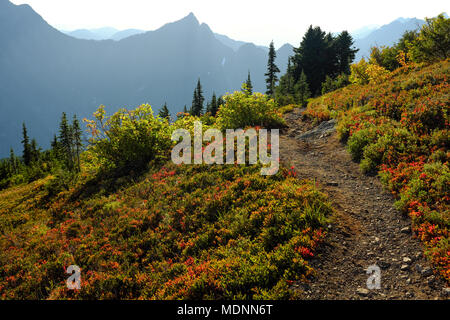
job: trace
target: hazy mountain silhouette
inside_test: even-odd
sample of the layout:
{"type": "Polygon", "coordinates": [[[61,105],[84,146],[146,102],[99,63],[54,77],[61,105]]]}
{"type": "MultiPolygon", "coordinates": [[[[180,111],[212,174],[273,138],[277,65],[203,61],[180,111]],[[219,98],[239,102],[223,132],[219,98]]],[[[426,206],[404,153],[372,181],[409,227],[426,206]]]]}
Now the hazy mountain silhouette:
{"type": "MultiPolygon", "coordinates": [[[[90,40],[112,40],[119,41],[130,36],[138,34],[145,33],[146,31],[138,29],[128,29],[119,31],[113,28],[105,27],[106,28],[92,29],[79,29],[71,31],[63,30],[59,30],[66,34],[79,39],[90,40]]],[[[214,33],[215,37],[224,44],[229,47],[236,51],[243,45],[249,43],[249,42],[240,41],[232,39],[225,35],[214,33]]],[[[265,46],[257,46],[267,51],[270,49],[265,46]]]]}
{"type": "Polygon", "coordinates": [[[295,48],[291,45],[287,43],[288,44],[285,44],[277,50],[277,55],[275,63],[276,63],[280,70],[282,74],[286,73],[288,61],[289,57],[294,55],[293,49],[295,48]]]}
{"type": "Polygon", "coordinates": [[[78,39],[93,40],[103,40],[105,39],[104,36],[103,36],[92,31],[87,29],[77,29],[79,30],[69,31],[61,31],[64,33],[78,39]]]}
{"type": "Polygon", "coordinates": [[[379,28],[381,26],[375,25],[369,25],[357,29],[351,32],[352,37],[355,39],[361,39],[366,37],[371,33],[379,28]]]}
{"type": "Polygon", "coordinates": [[[139,34],[146,32],[145,31],[137,29],[128,29],[124,30],[117,32],[110,37],[110,39],[112,39],[118,41],[131,36],[139,34]]]}
{"type": "Polygon", "coordinates": [[[356,56],[356,61],[359,61],[362,57],[366,57],[370,56],[370,48],[373,46],[391,46],[399,40],[406,31],[419,29],[426,21],[415,18],[400,18],[386,25],[380,27],[371,32],[366,36],[362,38],[355,40],[354,46],[360,49],[356,56]]]}
{"type": "MultiPolygon", "coordinates": [[[[3,115],[0,119],[0,156],[6,156],[12,146],[20,154],[21,128],[23,120],[27,125],[30,136],[35,137],[41,146],[47,147],[54,133],[57,133],[60,115],[64,110],[70,117],[75,113],[81,118],[90,116],[100,104],[104,104],[109,114],[122,107],[133,108],[145,102],[150,103],[156,112],[166,101],[173,116],[186,105],[190,105],[197,80],[200,76],[206,98],[210,97],[214,91],[218,94],[238,90],[250,70],[255,91],[265,91],[264,75],[267,62],[267,51],[252,44],[245,44],[236,51],[219,41],[206,24],[200,24],[192,13],[178,21],[167,24],[157,30],[135,35],[118,41],[108,40],[99,41],[74,39],[50,26],[29,5],[15,5],[6,0],[0,0],[0,109],[3,115]]],[[[281,69],[288,63],[283,60],[286,54],[281,54],[277,61],[281,69]]]]}
{"type": "Polygon", "coordinates": [[[144,33],[144,30],[134,29],[128,29],[120,31],[114,28],[106,27],[105,28],[93,29],[80,29],[72,31],[68,31],[60,30],[62,32],[78,39],[91,40],[106,40],[110,39],[112,40],[119,41],[125,38],[138,34],[144,33]]]}
{"type": "Polygon", "coordinates": [[[246,44],[248,42],[234,40],[225,35],[215,33],[215,37],[220,41],[227,46],[231,48],[235,51],[237,51],[241,46],[246,44]]]}
{"type": "MultiPolygon", "coordinates": [[[[217,35],[205,24],[200,24],[192,13],[180,20],[167,24],[156,30],[137,34],[127,30],[132,36],[123,35],[121,41],[107,40],[83,40],[64,34],[51,26],[28,5],[15,5],[7,0],[0,0],[0,109],[3,115],[0,119],[0,156],[6,156],[12,146],[20,154],[21,128],[23,121],[27,124],[30,136],[35,137],[41,146],[48,147],[53,134],[57,133],[60,116],[64,110],[70,117],[75,113],[80,117],[90,117],[100,104],[106,105],[109,114],[122,107],[133,108],[143,103],[149,102],[156,112],[166,101],[173,116],[192,101],[192,95],[198,78],[200,78],[207,98],[215,91],[218,95],[238,90],[250,71],[255,91],[265,92],[265,75],[267,64],[267,48],[217,35]]],[[[405,30],[416,28],[423,21],[415,19],[403,19],[379,28],[363,39],[357,40],[355,45],[362,49],[360,54],[367,54],[371,44],[393,44],[405,30]]],[[[286,69],[288,58],[293,53],[291,45],[287,44],[278,49],[276,62],[283,74],[286,69]]],[[[113,28],[103,28],[96,31],[106,37],[115,37],[113,28]]]]}
{"type": "MultiPolygon", "coordinates": [[[[215,37],[224,44],[229,47],[236,51],[243,45],[251,43],[249,42],[240,41],[232,39],[225,35],[215,33],[215,37]]],[[[264,46],[256,45],[256,47],[260,48],[266,51],[267,52],[269,51],[269,47],[268,46],[264,46]]]]}

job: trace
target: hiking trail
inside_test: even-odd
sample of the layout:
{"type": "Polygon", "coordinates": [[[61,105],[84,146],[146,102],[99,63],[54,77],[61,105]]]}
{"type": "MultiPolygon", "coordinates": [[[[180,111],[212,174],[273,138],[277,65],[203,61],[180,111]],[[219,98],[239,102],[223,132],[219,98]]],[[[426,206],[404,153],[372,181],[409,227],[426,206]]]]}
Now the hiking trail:
{"type": "Polygon", "coordinates": [[[289,128],[282,130],[280,137],[280,152],[281,162],[288,167],[294,166],[299,179],[315,180],[322,191],[327,193],[335,211],[326,241],[318,249],[314,258],[310,260],[312,266],[317,272],[317,276],[308,284],[294,284],[301,292],[301,299],[447,299],[448,289],[444,289],[446,284],[439,275],[433,273],[433,268],[423,254],[423,248],[418,240],[411,233],[411,219],[394,208],[394,198],[389,192],[384,190],[377,176],[366,176],[360,172],[358,163],[353,162],[344,144],[338,139],[333,120],[325,122],[314,128],[311,122],[302,120],[302,109],[296,109],[284,115],[289,128]],[[365,270],[374,263],[381,268],[381,289],[368,289],[366,283],[369,276],[365,270]]]}

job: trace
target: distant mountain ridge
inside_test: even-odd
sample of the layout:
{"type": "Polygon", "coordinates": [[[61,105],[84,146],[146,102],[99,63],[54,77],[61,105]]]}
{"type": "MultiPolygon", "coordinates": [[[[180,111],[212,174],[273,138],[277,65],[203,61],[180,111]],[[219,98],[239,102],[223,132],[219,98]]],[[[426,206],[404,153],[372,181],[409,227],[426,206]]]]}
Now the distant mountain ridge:
{"type": "MultiPolygon", "coordinates": [[[[267,63],[267,51],[252,44],[244,44],[235,51],[221,42],[206,24],[200,24],[192,13],[180,20],[167,24],[156,30],[127,37],[119,41],[107,40],[97,41],[77,39],[60,32],[51,26],[28,5],[16,5],[6,0],[0,0],[0,109],[6,116],[0,118],[0,157],[8,155],[10,146],[19,154],[22,122],[26,123],[30,136],[35,137],[40,145],[47,148],[52,137],[58,130],[58,123],[62,112],[66,112],[70,118],[75,112],[80,118],[90,117],[99,105],[104,104],[109,114],[122,107],[133,108],[143,103],[150,103],[156,112],[166,101],[173,117],[187,104],[189,108],[197,79],[201,79],[205,96],[209,99],[214,91],[219,95],[239,89],[250,71],[255,91],[265,92],[264,75],[267,63]]],[[[281,69],[287,65],[290,45],[282,46],[277,62],[281,69]]]]}
{"type": "MultiPolygon", "coordinates": [[[[355,47],[360,49],[356,56],[356,61],[358,61],[363,57],[368,57],[370,53],[370,48],[375,45],[380,46],[391,46],[402,36],[404,32],[420,28],[426,21],[415,18],[403,18],[401,17],[388,24],[382,26],[371,24],[373,25],[364,26],[351,32],[355,42],[355,47]]],[[[98,29],[82,29],[71,31],[61,31],[76,38],[90,40],[106,40],[110,39],[118,41],[128,37],[146,32],[147,31],[136,29],[131,29],[120,31],[113,28],[102,28],[98,29]],[[108,35],[101,31],[111,29],[117,31],[108,35]]],[[[225,45],[236,51],[244,45],[252,43],[232,39],[226,35],[214,33],[215,37],[225,45]]],[[[266,51],[269,49],[265,46],[256,46],[266,51]]],[[[284,71],[286,66],[280,66],[284,71]]],[[[288,61],[285,59],[279,59],[282,61],[288,61]]],[[[289,44],[284,44],[291,47],[293,46],[289,44]]]]}
{"type": "MultiPolygon", "coordinates": [[[[101,41],[77,39],[53,28],[28,5],[16,5],[7,0],[0,0],[0,108],[5,116],[0,118],[0,157],[8,156],[10,146],[20,153],[21,130],[22,122],[26,123],[31,137],[35,137],[40,145],[46,148],[57,128],[61,113],[66,112],[70,118],[75,112],[80,118],[90,117],[99,105],[104,104],[109,114],[122,107],[133,108],[143,103],[150,103],[156,112],[166,101],[172,116],[191,104],[193,91],[198,78],[202,81],[204,95],[209,99],[213,92],[219,95],[239,89],[250,71],[255,91],[265,92],[265,76],[267,61],[267,48],[216,34],[204,23],[200,24],[193,13],[177,21],[169,23],[154,31],[130,30],[118,31],[112,28],[102,28],[95,31],[103,37],[116,38],[101,41]]],[[[355,40],[355,46],[361,48],[357,58],[367,55],[372,44],[388,45],[398,40],[405,30],[416,27],[417,19],[402,19],[372,31],[367,37],[355,40]]],[[[288,59],[293,53],[293,46],[285,43],[277,52],[276,63],[283,74],[286,70],[288,59]]]]}
{"type": "Polygon", "coordinates": [[[373,46],[391,46],[399,40],[405,32],[413,30],[418,29],[426,22],[420,19],[414,18],[398,18],[390,23],[375,29],[369,33],[364,37],[358,38],[354,35],[355,41],[354,46],[360,50],[356,55],[355,61],[359,61],[361,58],[370,56],[370,48],[373,46]]]}
{"type": "Polygon", "coordinates": [[[146,32],[145,30],[134,29],[118,30],[114,28],[106,27],[107,28],[91,29],[79,29],[71,31],[59,30],[68,35],[78,39],[91,40],[112,40],[119,41],[123,39],[128,37],[146,32]]]}
{"type": "MultiPolygon", "coordinates": [[[[71,31],[61,30],[60,31],[70,36],[74,37],[78,39],[91,40],[112,40],[119,41],[125,38],[135,35],[144,33],[149,31],[137,29],[128,29],[119,31],[119,30],[113,28],[105,27],[107,28],[91,29],[79,29],[71,31]],[[115,32],[105,33],[104,30],[109,30],[110,29],[115,30],[115,32]]],[[[214,33],[215,37],[224,44],[229,47],[236,51],[243,45],[249,43],[244,41],[235,40],[225,35],[214,33]]],[[[257,46],[267,51],[270,49],[265,46],[257,46]]]]}
{"type": "Polygon", "coordinates": [[[355,30],[351,32],[352,37],[355,39],[360,39],[364,38],[374,31],[378,29],[381,26],[377,25],[368,25],[355,30]]]}

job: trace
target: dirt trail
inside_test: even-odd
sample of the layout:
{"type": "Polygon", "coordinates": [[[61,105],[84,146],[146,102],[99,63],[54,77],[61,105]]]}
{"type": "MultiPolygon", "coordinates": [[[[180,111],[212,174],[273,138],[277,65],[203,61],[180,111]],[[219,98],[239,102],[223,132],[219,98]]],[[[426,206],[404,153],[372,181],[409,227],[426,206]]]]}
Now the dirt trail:
{"type": "Polygon", "coordinates": [[[295,167],[299,178],[315,179],[324,191],[328,193],[336,211],[326,243],[319,249],[317,257],[310,262],[317,271],[317,277],[309,285],[301,285],[302,292],[301,296],[305,299],[446,299],[445,284],[439,276],[434,274],[430,264],[423,255],[423,250],[418,240],[413,238],[409,229],[411,220],[393,208],[394,199],[388,192],[384,191],[377,177],[366,176],[360,173],[358,164],[353,162],[344,145],[338,140],[336,132],[330,130],[324,134],[309,135],[307,140],[298,138],[312,128],[312,124],[301,121],[301,110],[296,108],[293,112],[285,115],[289,128],[280,135],[280,149],[281,161],[286,165],[295,167]],[[368,277],[366,269],[376,263],[381,269],[381,289],[368,290],[366,284],[368,277]]]}

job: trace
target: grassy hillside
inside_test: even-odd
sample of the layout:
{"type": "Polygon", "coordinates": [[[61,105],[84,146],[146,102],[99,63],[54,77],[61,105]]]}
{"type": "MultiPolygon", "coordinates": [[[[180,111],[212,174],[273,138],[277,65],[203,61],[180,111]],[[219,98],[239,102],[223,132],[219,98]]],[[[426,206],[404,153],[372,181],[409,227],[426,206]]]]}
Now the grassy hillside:
{"type": "Polygon", "coordinates": [[[154,169],[118,190],[109,194],[100,192],[87,196],[82,183],[73,189],[61,193],[50,202],[45,201],[47,179],[0,192],[1,266],[0,294],[2,298],[90,298],[199,299],[208,298],[290,298],[288,285],[291,281],[305,279],[313,272],[306,259],[312,256],[316,245],[325,237],[322,227],[331,211],[324,195],[317,191],[312,183],[298,181],[287,171],[270,178],[261,177],[257,167],[223,166],[176,166],[170,164],[159,169],[154,169]],[[72,263],[82,267],[82,287],[80,291],[71,292],[66,289],[65,280],[68,276],[63,270],[72,263]]]}
{"type": "MultiPolygon", "coordinates": [[[[295,294],[288,287],[294,281],[308,279],[314,272],[307,262],[325,235],[325,226],[332,210],[325,195],[318,191],[312,182],[297,180],[292,170],[282,169],[274,176],[261,176],[261,165],[175,165],[166,157],[171,148],[170,131],[177,127],[191,129],[194,118],[185,114],[173,124],[153,116],[149,106],[143,106],[134,111],[122,111],[108,118],[101,107],[96,114],[96,121],[87,122],[94,134],[91,146],[81,157],[81,173],[75,176],[63,173],[0,191],[0,298],[5,299],[228,299],[294,298],[295,294]],[[66,288],[66,267],[77,264],[81,269],[81,290],[71,291],[66,288]],[[146,170],[139,166],[152,159],[146,170]],[[108,138],[96,137],[101,130],[108,138]]],[[[233,108],[257,108],[258,112],[250,112],[246,123],[271,123],[280,116],[272,109],[273,102],[259,94],[250,95],[238,92],[227,98],[227,104],[221,108],[218,121],[233,125],[234,115],[233,108]]],[[[212,119],[204,117],[204,123],[212,119]]]]}
{"type": "Polygon", "coordinates": [[[449,119],[450,88],[448,82],[450,71],[450,62],[447,60],[428,66],[413,64],[406,66],[388,74],[386,80],[372,82],[366,85],[351,85],[310,101],[304,116],[319,121],[327,120],[333,117],[338,118],[338,131],[342,140],[347,141],[349,151],[355,161],[360,161],[361,170],[366,173],[378,173],[385,186],[398,198],[397,207],[412,218],[415,233],[425,246],[427,255],[436,265],[445,279],[450,282],[450,246],[449,242],[450,216],[449,192],[450,188],[449,153],[449,119]]]}
{"type": "MultiPolygon", "coordinates": [[[[81,171],[56,171],[45,178],[0,191],[0,299],[291,299],[298,297],[290,285],[295,281],[306,281],[315,273],[308,261],[326,234],[326,228],[332,209],[325,195],[311,181],[299,181],[293,169],[282,168],[275,176],[260,176],[261,165],[174,165],[170,159],[170,151],[174,144],[169,138],[174,129],[183,128],[192,132],[194,120],[203,120],[203,130],[214,127],[220,129],[251,126],[282,127],[284,122],[273,100],[258,93],[237,92],[226,97],[216,117],[181,115],[173,124],[154,116],[150,106],[144,105],[133,111],[122,110],[109,117],[102,106],[87,123],[93,135],[88,150],[81,155],[81,171]],[[71,265],[81,266],[81,290],[67,290],[65,269],[71,265]]],[[[449,91],[448,80],[450,61],[444,61],[430,66],[410,65],[388,74],[386,80],[360,85],[351,85],[310,101],[304,116],[318,122],[337,117],[339,135],[346,142],[354,160],[361,162],[361,169],[368,174],[378,173],[386,186],[398,198],[397,207],[412,218],[415,234],[423,241],[427,254],[446,280],[450,281],[449,226],[449,91]]],[[[282,111],[290,111],[294,106],[286,106],[282,111]]]]}

